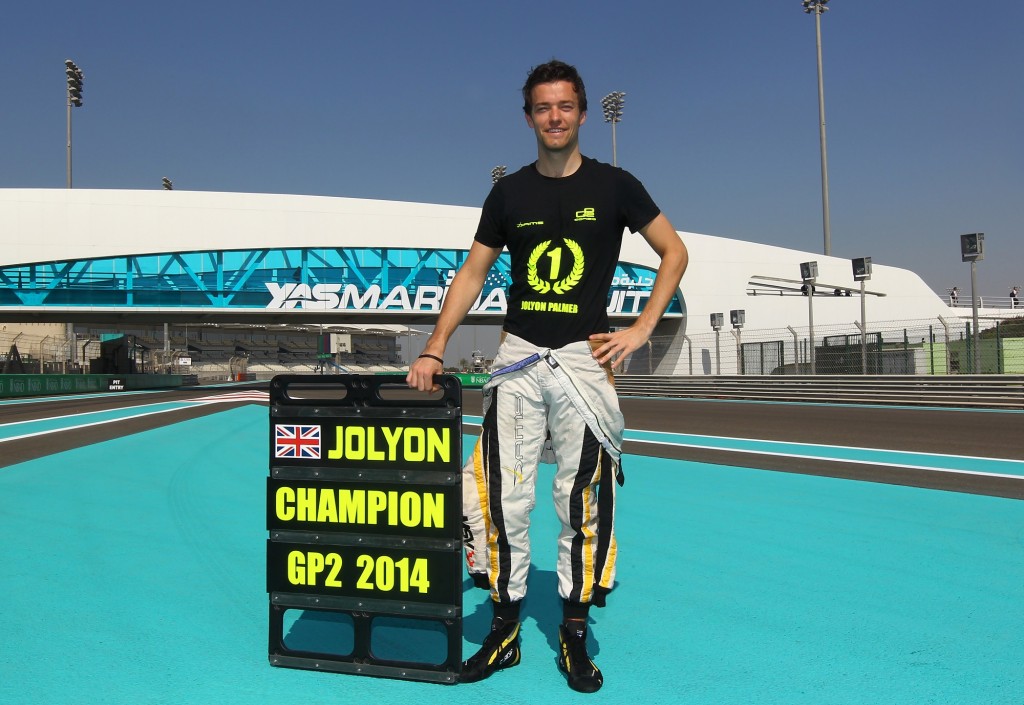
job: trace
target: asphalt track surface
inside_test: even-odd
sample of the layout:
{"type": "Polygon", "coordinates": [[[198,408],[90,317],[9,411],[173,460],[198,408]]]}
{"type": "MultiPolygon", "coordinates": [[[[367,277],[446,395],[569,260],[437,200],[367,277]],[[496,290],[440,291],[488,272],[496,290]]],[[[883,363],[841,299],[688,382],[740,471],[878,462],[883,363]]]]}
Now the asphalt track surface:
{"type": "MultiPolygon", "coordinates": [[[[523,664],[478,684],[452,687],[269,667],[266,658],[264,480],[267,470],[265,385],[227,387],[0,401],[0,531],[5,536],[0,591],[6,602],[0,621],[8,642],[0,652],[0,703],[258,703],[495,702],[716,703],[1024,703],[1024,501],[1024,445],[1019,441],[1024,412],[625,398],[627,483],[620,493],[620,581],[606,608],[592,616],[591,652],[606,674],[606,686],[594,697],[568,691],[553,664],[558,603],[544,596],[554,591],[554,518],[540,488],[533,518],[534,553],[523,629],[523,664]]],[[[477,649],[489,618],[485,594],[465,584],[464,654],[477,649]]],[[[479,392],[465,392],[467,454],[479,423],[479,392]]],[[[326,625],[298,617],[290,635],[315,638],[326,625]]]]}

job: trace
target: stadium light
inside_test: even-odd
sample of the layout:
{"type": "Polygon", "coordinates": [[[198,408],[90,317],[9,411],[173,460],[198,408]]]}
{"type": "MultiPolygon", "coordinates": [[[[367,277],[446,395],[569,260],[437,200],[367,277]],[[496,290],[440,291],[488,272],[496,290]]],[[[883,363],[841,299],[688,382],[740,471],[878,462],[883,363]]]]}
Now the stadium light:
{"type": "Polygon", "coordinates": [[[625,93],[620,91],[615,91],[605,96],[602,100],[602,105],[605,122],[610,122],[612,126],[612,137],[613,165],[617,166],[616,124],[621,121],[623,110],[625,93]]]}
{"type": "Polygon", "coordinates": [[[83,103],[82,97],[84,74],[78,66],[70,59],[65,59],[67,84],[67,188],[72,188],[72,107],[81,107],[83,103]]]}
{"type": "Polygon", "coordinates": [[[979,324],[978,305],[978,298],[976,292],[976,278],[977,262],[984,259],[984,233],[973,233],[960,235],[962,261],[970,262],[971,268],[972,321],[973,357],[973,370],[976,375],[981,373],[979,324]]]}
{"type": "Polygon", "coordinates": [[[861,347],[862,374],[867,375],[866,334],[866,300],[865,281],[871,278],[872,270],[871,257],[864,257],[862,258],[854,258],[852,262],[853,280],[860,282],[860,296],[861,318],[860,326],[862,339],[861,347]]]}
{"type": "Polygon", "coordinates": [[[824,252],[826,256],[831,254],[830,218],[826,138],[824,95],[822,61],[821,20],[821,15],[828,10],[827,6],[828,0],[802,0],[804,12],[815,16],[817,60],[818,99],[819,117],[819,130],[821,161],[821,170],[824,252]]]}
{"type": "Polygon", "coordinates": [[[495,184],[502,178],[506,175],[507,167],[504,165],[498,165],[493,168],[491,172],[492,184],[495,184]]]}
{"type": "Polygon", "coordinates": [[[816,374],[814,339],[813,306],[814,292],[816,279],[818,275],[818,266],[816,261],[800,263],[801,276],[808,299],[809,345],[809,352],[810,374],[816,374]]]}
{"type": "Polygon", "coordinates": [[[168,177],[162,177],[162,186],[164,190],[173,190],[173,183],[168,177]]]}
{"type": "Polygon", "coordinates": [[[724,314],[720,312],[710,314],[710,322],[715,334],[716,366],[716,375],[721,375],[720,345],[720,331],[724,324],[724,314]]]}
{"type": "Polygon", "coordinates": [[[730,320],[733,330],[732,332],[736,341],[736,350],[737,374],[745,374],[742,344],[742,328],[745,323],[745,310],[730,310],[730,320]]]}

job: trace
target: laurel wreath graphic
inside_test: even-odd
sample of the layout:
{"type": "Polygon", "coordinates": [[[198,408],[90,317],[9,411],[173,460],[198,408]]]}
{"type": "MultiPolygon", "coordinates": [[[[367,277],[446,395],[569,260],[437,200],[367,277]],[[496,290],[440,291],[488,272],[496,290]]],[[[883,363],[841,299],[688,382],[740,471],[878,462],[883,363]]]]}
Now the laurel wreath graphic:
{"type": "Polygon", "coordinates": [[[528,259],[527,268],[527,283],[535,290],[541,294],[547,293],[551,288],[548,283],[540,279],[537,273],[537,262],[550,244],[550,240],[541,243],[535,248],[528,259]]]}
{"type": "Polygon", "coordinates": [[[540,294],[545,294],[552,290],[558,294],[566,293],[576,286],[581,280],[584,272],[584,259],[582,248],[573,240],[566,238],[564,241],[568,250],[573,254],[574,264],[568,275],[553,285],[540,278],[537,271],[537,263],[550,244],[550,240],[540,243],[531,253],[527,263],[527,284],[540,294]]]}
{"type": "Polygon", "coordinates": [[[582,279],[584,268],[584,259],[582,248],[573,240],[566,238],[565,241],[567,248],[573,253],[574,259],[574,264],[568,276],[557,283],[553,286],[554,291],[559,294],[566,293],[577,285],[582,279]]]}

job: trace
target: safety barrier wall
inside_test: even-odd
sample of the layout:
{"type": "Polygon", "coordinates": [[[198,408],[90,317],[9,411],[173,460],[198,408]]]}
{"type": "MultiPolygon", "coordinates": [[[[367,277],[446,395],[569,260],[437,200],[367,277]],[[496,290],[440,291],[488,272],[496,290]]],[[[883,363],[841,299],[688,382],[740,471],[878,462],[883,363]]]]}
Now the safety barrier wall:
{"type": "Polygon", "coordinates": [[[463,388],[481,388],[489,380],[490,376],[489,374],[474,373],[459,373],[451,375],[458,378],[463,388]]]}
{"type": "Polygon", "coordinates": [[[0,375],[0,398],[49,395],[104,392],[182,387],[185,382],[185,376],[156,374],[102,375],[20,374],[0,375]]]}

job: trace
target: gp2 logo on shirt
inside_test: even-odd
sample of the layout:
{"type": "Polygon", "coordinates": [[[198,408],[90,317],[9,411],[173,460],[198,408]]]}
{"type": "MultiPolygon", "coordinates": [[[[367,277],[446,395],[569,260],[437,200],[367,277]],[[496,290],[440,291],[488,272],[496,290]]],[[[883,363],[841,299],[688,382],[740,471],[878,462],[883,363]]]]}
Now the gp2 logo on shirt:
{"type": "Polygon", "coordinates": [[[527,281],[531,288],[541,294],[546,294],[552,290],[557,294],[564,294],[572,289],[581,281],[584,270],[584,256],[581,248],[575,241],[564,237],[565,248],[560,246],[549,250],[550,240],[542,242],[532,251],[527,264],[527,281]],[[573,256],[573,264],[565,278],[560,278],[563,267],[562,256],[565,249],[573,256]],[[546,255],[548,261],[543,263],[539,261],[546,255]]]}

